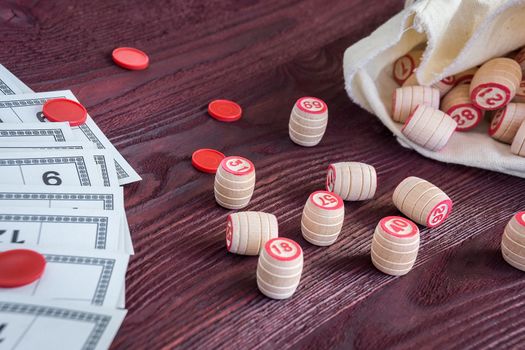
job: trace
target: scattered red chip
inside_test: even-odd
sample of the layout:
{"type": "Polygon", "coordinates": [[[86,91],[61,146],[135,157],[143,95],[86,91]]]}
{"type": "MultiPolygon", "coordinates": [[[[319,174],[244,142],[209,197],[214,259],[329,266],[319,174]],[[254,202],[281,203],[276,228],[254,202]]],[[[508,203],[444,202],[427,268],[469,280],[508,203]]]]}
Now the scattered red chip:
{"type": "Polygon", "coordinates": [[[225,155],[217,150],[209,149],[199,149],[193,153],[192,158],[192,165],[197,169],[203,172],[215,174],[221,162],[225,157],[225,155]]]}
{"type": "Polygon", "coordinates": [[[23,286],[32,283],[41,277],[44,271],[46,263],[44,256],[37,252],[26,249],[16,249],[0,253],[0,288],[11,288],[23,286]]]}
{"type": "Polygon", "coordinates": [[[120,66],[126,69],[133,70],[141,70],[146,69],[149,65],[149,58],[147,54],[142,51],[135,48],[127,47],[115,48],[112,53],[112,57],[115,63],[120,66]]]}
{"type": "Polygon", "coordinates": [[[75,101],[64,98],[58,98],[49,100],[44,104],[43,109],[43,113],[46,118],[50,121],[55,122],[68,122],[72,126],[77,126],[85,123],[87,116],[87,112],[84,106],[79,103],[75,101]]]}
{"type": "Polygon", "coordinates": [[[232,122],[237,120],[241,118],[242,114],[242,108],[236,103],[232,101],[226,100],[213,100],[208,106],[208,113],[214,118],[220,121],[227,122],[232,122]]]}

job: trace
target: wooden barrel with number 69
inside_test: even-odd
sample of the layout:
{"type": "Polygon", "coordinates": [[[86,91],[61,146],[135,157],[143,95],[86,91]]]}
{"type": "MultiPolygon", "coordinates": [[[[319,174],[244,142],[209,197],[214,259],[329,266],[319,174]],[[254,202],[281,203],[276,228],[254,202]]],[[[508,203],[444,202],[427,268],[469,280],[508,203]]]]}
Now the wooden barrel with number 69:
{"type": "Polygon", "coordinates": [[[255,168],[252,162],[245,158],[237,156],[231,156],[223,159],[217,170],[215,178],[214,189],[215,196],[217,203],[223,207],[230,209],[241,209],[248,205],[253,193],[255,185],[255,168]]]}

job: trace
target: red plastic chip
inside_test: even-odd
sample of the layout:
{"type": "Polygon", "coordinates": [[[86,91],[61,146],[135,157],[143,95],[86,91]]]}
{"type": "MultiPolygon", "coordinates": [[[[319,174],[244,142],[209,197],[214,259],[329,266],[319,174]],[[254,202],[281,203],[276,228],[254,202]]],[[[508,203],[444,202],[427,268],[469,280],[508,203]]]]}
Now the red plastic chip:
{"type": "Polygon", "coordinates": [[[50,121],[55,122],[68,122],[72,126],[77,126],[85,123],[87,116],[87,112],[85,108],[79,103],[75,101],[64,98],[58,98],[49,100],[44,104],[43,109],[43,113],[46,118],[50,121]]]}
{"type": "Polygon", "coordinates": [[[208,106],[208,113],[214,118],[220,121],[227,122],[232,122],[237,120],[241,118],[242,114],[242,108],[236,103],[232,101],[228,100],[213,100],[208,106]]]}
{"type": "Polygon", "coordinates": [[[215,174],[222,160],[225,158],[225,155],[217,150],[209,149],[199,149],[193,153],[192,158],[192,165],[197,169],[203,172],[215,174]]]}
{"type": "Polygon", "coordinates": [[[37,252],[25,249],[16,249],[0,253],[0,288],[11,288],[23,286],[32,283],[41,277],[44,271],[46,263],[44,256],[37,252]]]}
{"type": "Polygon", "coordinates": [[[141,70],[146,69],[149,65],[149,58],[147,54],[142,51],[135,48],[127,47],[121,47],[113,50],[112,57],[115,63],[120,66],[126,69],[133,70],[141,70]]]}

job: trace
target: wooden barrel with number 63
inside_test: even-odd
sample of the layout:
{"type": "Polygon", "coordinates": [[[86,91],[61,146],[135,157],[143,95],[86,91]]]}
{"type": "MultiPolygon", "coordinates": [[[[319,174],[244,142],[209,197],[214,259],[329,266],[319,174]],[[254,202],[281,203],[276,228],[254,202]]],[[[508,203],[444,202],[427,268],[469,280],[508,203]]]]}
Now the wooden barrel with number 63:
{"type": "Polygon", "coordinates": [[[223,207],[230,209],[241,209],[248,205],[253,193],[255,185],[255,168],[252,162],[245,158],[237,156],[231,156],[223,159],[217,170],[215,178],[214,189],[215,196],[217,203],[223,207]]]}

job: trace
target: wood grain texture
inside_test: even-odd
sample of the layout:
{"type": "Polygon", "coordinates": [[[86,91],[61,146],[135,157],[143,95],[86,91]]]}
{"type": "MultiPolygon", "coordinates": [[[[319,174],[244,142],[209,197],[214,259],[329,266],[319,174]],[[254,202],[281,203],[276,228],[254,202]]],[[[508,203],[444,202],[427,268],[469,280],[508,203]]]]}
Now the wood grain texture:
{"type": "Polygon", "coordinates": [[[0,61],[36,91],[71,88],[110,139],[145,179],[126,187],[127,212],[136,249],[127,276],[128,315],[114,343],[113,349],[224,348],[345,348],[368,349],[387,348],[523,348],[525,330],[522,312],[525,301],[523,273],[508,266],[499,255],[499,242],[505,223],[525,204],[525,182],[517,178],[471,168],[434,162],[401,147],[377,119],[350,102],[343,88],[342,57],[345,48],[368,34],[402,8],[402,1],[374,2],[363,0],[328,2],[321,0],[293,1],[266,0],[210,1],[50,1],[8,0],[0,2],[0,61]],[[276,214],[282,235],[298,241],[304,249],[305,263],[302,281],[293,299],[275,302],[262,296],[256,288],[256,257],[235,256],[226,252],[224,239],[227,211],[216,204],[213,197],[213,177],[193,170],[190,160],[193,150],[206,147],[216,148],[229,155],[242,155],[255,162],[258,182],[249,209],[276,214]],[[395,186],[408,175],[423,177],[441,187],[455,202],[454,212],[446,223],[435,230],[422,230],[419,257],[413,270],[406,277],[394,278],[375,271],[368,255],[373,231],[381,217],[398,213],[390,199],[395,186]],[[328,248],[316,247],[303,240],[300,230],[301,212],[309,192],[322,188],[328,163],[357,160],[375,166],[379,179],[375,200],[346,204],[345,225],[338,241],[328,248]],[[330,116],[327,131],[319,146],[309,149],[292,144],[287,135],[288,116],[295,100],[302,95],[318,96],[328,103],[330,116]],[[135,46],[149,53],[152,64],[146,71],[128,72],[112,64],[109,53],[115,46],[135,46]],[[214,98],[231,98],[243,105],[244,115],[240,121],[229,125],[207,117],[206,104],[214,98]]]}

